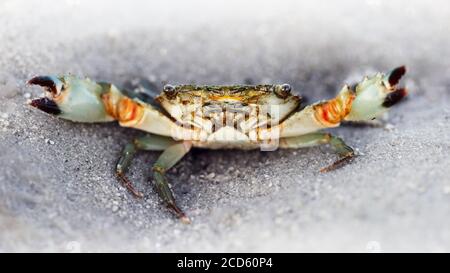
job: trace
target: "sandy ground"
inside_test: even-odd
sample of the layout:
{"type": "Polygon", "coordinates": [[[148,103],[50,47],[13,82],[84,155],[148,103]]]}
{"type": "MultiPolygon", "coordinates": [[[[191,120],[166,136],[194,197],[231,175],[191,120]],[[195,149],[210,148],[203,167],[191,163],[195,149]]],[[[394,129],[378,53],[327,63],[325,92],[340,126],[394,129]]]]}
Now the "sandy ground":
{"type": "Polygon", "coordinates": [[[396,1],[337,1],[322,2],[276,1],[253,2],[223,1],[208,5],[206,1],[163,1],[38,1],[2,0],[0,4],[0,183],[0,251],[151,251],[164,252],[189,251],[450,251],[450,37],[448,33],[450,5],[445,1],[396,1]],[[173,218],[161,205],[149,181],[149,170],[158,153],[142,153],[135,160],[131,172],[132,179],[146,197],[140,201],[135,199],[114,179],[113,168],[122,146],[140,132],[121,128],[115,124],[76,124],[51,117],[28,107],[25,103],[28,98],[40,95],[41,89],[24,86],[32,75],[70,73],[113,82],[120,85],[131,79],[147,78],[160,88],[165,82],[210,84],[249,83],[289,83],[310,100],[332,97],[343,83],[361,79],[364,74],[388,70],[400,64],[407,65],[409,72],[405,81],[410,90],[410,98],[391,111],[385,128],[345,127],[333,131],[357,149],[361,155],[353,163],[331,173],[321,174],[317,170],[335,160],[336,156],[326,147],[264,153],[257,151],[193,151],[168,174],[179,203],[193,219],[193,225],[183,225],[173,218]]]}

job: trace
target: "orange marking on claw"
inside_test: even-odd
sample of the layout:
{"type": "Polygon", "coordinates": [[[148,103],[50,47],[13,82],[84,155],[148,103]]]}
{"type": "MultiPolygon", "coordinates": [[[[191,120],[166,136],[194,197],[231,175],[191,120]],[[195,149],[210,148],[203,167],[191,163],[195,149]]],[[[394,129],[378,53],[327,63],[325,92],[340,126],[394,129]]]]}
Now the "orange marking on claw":
{"type": "Polygon", "coordinates": [[[124,122],[137,121],[141,119],[144,112],[144,108],[138,103],[129,98],[125,97],[119,98],[118,101],[114,97],[109,94],[104,94],[102,97],[105,107],[106,112],[115,119],[120,122],[124,122]]]}
{"type": "Polygon", "coordinates": [[[115,107],[113,101],[112,103],[112,98],[110,94],[108,93],[104,94],[103,94],[101,98],[102,98],[104,106],[105,106],[105,110],[107,113],[109,115],[116,119],[117,119],[117,116],[115,107]]]}
{"type": "Polygon", "coordinates": [[[118,112],[118,120],[121,122],[128,122],[133,120],[137,117],[137,113],[139,110],[138,108],[140,107],[137,103],[128,98],[122,98],[119,103],[118,112]]]}
{"type": "Polygon", "coordinates": [[[352,103],[355,97],[353,94],[349,96],[339,96],[336,98],[315,106],[314,111],[315,109],[315,116],[317,120],[326,126],[334,126],[340,123],[350,112],[352,103]]]}

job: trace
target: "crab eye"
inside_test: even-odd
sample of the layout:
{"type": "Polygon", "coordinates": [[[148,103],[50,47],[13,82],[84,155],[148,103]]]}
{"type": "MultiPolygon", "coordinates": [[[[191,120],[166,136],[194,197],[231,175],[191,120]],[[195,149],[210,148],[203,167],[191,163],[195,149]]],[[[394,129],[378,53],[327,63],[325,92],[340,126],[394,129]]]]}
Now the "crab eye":
{"type": "Polygon", "coordinates": [[[284,99],[288,97],[291,91],[291,86],[288,84],[281,84],[283,85],[276,86],[274,90],[275,90],[275,94],[280,98],[284,99]]]}
{"type": "Polygon", "coordinates": [[[166,84],[163,88],[164,92],[169,93],[174,92],[175,90],[174,86],[170,85],[171,84],[166,84]]]}
{"type": "Polygon", "coordinates": [[[175,87],[171,85],[167,84],[163,87],[164,94],[165,93],[169,98],[173,98],[176,93],[175,87]]]}
{"type": "Polygon", "coordinates": [[[290,93],[291,91],[291,86],[288,84],[282,84],[281,87],[281,91],[283,92],[290,93]]]}

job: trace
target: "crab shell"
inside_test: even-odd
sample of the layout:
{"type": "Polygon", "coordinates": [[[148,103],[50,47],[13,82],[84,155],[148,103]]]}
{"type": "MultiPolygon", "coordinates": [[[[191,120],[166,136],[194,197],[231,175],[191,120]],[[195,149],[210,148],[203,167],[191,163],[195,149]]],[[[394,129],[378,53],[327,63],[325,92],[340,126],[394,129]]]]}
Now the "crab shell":
{"type": "MultiPolygon", "coordinates": [[[[176,126],[171,135],[180,139],[193,141],[194,146],[216,148],[253,148],[258,146],[263,138],[260,133],[269,128],[275,127],[300,106],[301,97],[291,94],[291,88],[288,84],[278,85],[234,86],[196,86],[190,85],[166,86],[156,100],[183,130],[179,130],[176,126]]],[[[278,138],[277,135],[271,138],[278,138]]]]}

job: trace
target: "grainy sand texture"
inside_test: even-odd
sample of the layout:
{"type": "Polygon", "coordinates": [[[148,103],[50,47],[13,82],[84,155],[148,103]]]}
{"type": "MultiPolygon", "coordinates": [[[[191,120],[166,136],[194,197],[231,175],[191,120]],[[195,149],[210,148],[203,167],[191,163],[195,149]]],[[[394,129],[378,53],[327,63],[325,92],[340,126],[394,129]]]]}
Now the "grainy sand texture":
{"type": "Polygon", "coordinates": [[[293,252],[302,251],[387,251],[450,251],[450,36],[448,31],[450,20],[450,4],[446,1],[240,1],[88,1],[80,0],[50,1],[2,0],[0,6],[0,251],[66,252],[129,251],[157,252],[198,251],[216,252],[241,251],[293,252]],[[145,195],[144,200],[136,200],[114,178],[114,165],[124,144],[143,132],[122,128],[115,124],[78,124],[54,118],[28,106],[26,100],[41,95],[42,89],[25,85],[26,80],[35,75],[71,73],[121,85],[130,80],[147,79],[160,89],[164,83],[181,84],[289,83],[310,102],[330,98],[346,83],[351,83],[377,71],[387,71],[403,63],[409,70],[404,82],[409,89],[408,99],[392,109],[382,128],[346,127],[331,130],[357,149],[360,156],[351,164],[330,173],[321,174],[317,171],[337,159],[329,147],[319,147],[300,150],[278,150],[274,152],[194,150],[168,173],[177,200],[194,221],[191,225],[182,225],[162,206],[150,182],[150,167],[159,154],[155,152],[139,153],[134,162],[129,176],[145,195]]]}

